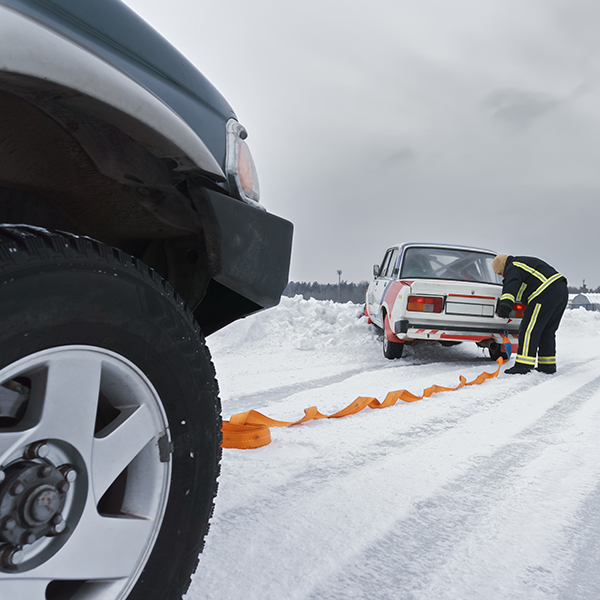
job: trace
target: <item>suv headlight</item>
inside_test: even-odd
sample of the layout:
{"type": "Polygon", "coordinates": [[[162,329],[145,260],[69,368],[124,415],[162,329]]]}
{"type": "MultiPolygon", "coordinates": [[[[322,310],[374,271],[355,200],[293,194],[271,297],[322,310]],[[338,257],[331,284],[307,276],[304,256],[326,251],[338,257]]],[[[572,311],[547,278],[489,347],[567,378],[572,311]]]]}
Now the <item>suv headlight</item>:
{"type": "Polygon", "coordinates": [[[242,200],[248,203],[257,205],[260,197],[260,192],[257,174],[253,159],[248,146],[244,140],[248,137],[245,129],[239,122],[234,119],[230,119],[227,124],[227,163],[226,167],[228,179],[232,192],[242,200]]]}

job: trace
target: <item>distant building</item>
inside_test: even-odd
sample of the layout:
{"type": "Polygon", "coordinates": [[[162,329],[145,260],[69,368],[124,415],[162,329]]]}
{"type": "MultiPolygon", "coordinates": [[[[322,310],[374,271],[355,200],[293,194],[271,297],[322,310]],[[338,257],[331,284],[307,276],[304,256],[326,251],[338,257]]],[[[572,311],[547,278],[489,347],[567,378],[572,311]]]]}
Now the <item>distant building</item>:
{"type": "Polygon", "coordinates": [[[584,308],[590,311],[600,311],[600,293],[581,293],[577,294],[569,294],[569,308],[573,309],[580,308],[584,308]]]}

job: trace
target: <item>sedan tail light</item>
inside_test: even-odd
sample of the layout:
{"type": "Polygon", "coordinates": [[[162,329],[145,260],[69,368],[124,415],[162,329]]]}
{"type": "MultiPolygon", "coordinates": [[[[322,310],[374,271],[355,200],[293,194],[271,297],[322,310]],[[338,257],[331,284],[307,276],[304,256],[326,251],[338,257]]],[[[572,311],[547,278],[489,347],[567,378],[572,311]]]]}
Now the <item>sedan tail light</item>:
{"type": "Polygon", "coordinates": [[[443,309],[444,297],[415,296],[409,296],[408,299],[407,310],[412,311],[441,313],[443,309]]]}
{"type": "Polygon", "coordinates": [[[509,316],[511,318],[523,318],[527,305],[522,303],[515,303],[511,312],[509,316]]]}

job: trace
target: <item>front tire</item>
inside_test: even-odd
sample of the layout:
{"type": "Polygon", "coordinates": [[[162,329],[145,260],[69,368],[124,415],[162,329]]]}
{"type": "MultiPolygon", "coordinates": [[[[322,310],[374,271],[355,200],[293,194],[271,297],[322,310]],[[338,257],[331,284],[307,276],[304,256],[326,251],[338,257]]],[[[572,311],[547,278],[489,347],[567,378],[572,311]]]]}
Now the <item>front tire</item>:
{"type": "Polygon", "coordinates": [[[181,598],[189,586],[213,508],[220,458],[220,404],[211,360],[198,327],[183,303],[157,274],[128,255],[93,240],[21,226],[0,227],[0,556],[0,588],[6,597],[33,600],[62,600],[73,597],[83,600],[168,600],[181,598]]]}

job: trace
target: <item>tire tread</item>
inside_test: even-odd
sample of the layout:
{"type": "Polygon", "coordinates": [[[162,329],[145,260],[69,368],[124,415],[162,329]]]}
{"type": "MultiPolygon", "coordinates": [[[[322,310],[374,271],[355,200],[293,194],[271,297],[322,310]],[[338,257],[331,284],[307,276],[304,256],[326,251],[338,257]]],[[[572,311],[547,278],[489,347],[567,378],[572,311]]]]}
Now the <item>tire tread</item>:
{"type": "MultiPolygon", "coordinates": [[[[165,314],[160,317],[163,326],[170,331],[190,365],[197,366],[204,356],[208,358],[215,401],[216,428],[218,444],[215,469],[216,479],[209,515],[213,516],[220,472],[221,454],[221,406],[214,365],[200,328],[189,308],[169,283],[145,263],[115,247],[111,247],[89,237],[26,225],[4,225],[0,226],[0,283],[10,280],[11,272],[29,265],[33,268],[41,269],[56,262],[91,263],[102,269],[123,268],[132,276],[155,289],[161,296],[166,296],[177,309],[177,313],[165,314]],[[190,330],[194,332],[194,336],[188,335],[190,330]]],[[[210,519],[199,538],[199,543],[184,561],[178,572],[180,580],[174,583],[173,588],[178,590],[179,597],[187,592],[191,582],[191,577],[197,568],[199,561],[198,555],[202,551],[210,524],[210,519]]]]}

